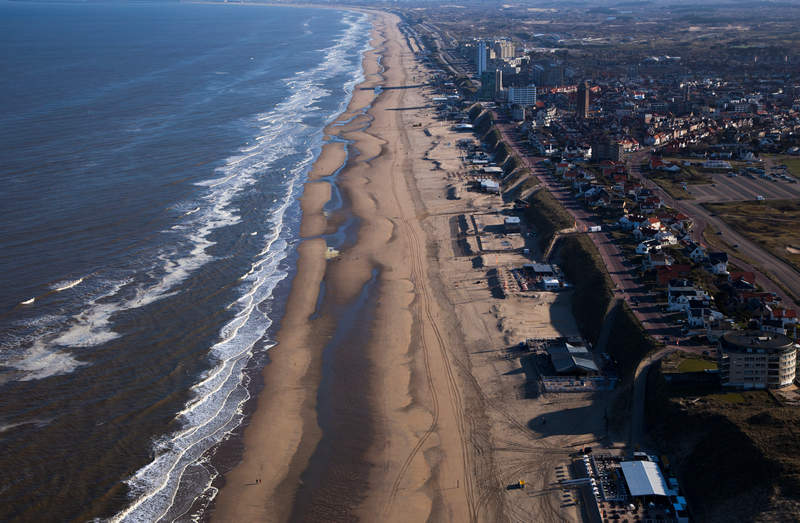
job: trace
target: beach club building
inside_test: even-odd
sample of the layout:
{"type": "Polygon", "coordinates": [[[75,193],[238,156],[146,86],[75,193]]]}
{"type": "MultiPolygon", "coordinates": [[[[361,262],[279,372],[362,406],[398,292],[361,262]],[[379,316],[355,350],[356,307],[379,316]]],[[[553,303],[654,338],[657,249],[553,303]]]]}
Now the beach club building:
{"type": "Polygon", "coordinates": [[[500,194],[500,186],[499,182],[492,180],[484,179],[478,180],[478,182],[481,192],[495,194],[500,194]]]}
{"type": "Polygon", "coordinates": [[[670,489],[656,462],[636,460],[637,461],[626,461],[620,463],[620,468],[631,496],[635,498],[641,498],[646,501],[653,500],[656,498],[670,498],[678,493],[670,489]]]}
{"type": "Polygon", "coordinates": [[[566,342],[550,346],[546,349],[557,374],[562,375],[596,375],[599,371],[597,366],[588,350],[582,346],[574,346],[566,342]]]}
{"type": "Polygon", "coordinates": [[[664,507],[667,517],[678,523],[689,523],[689,518],[685,499],[678,495],[677,482],[670,486],[666,481],[657,463],[653,461],[628,461],[620,463],[620,469],[631,497],[640,499],[649,506],[659,505],[659,507],[664,507]]]}
{"type": "Polygon", "coordinates": [[[518,217],[505,217],[504,222],[504,231],[506,235],[517,234],[515,235],[521,234],[522,230],[521,225],[521,219],[518,217]]]}

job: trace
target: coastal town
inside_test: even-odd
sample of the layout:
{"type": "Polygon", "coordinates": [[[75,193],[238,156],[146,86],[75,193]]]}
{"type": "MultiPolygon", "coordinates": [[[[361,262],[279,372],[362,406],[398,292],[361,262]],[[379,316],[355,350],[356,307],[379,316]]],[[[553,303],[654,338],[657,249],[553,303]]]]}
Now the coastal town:
{"type": "MultiPolygon", "coordinates": [[[[453,248],[455,257],[472,257],[480,270],[454,285],[486,284],[511,324],[536,325],[525,301],[564,292],[574,301],[605,289],[576,286],[559,266],[566,254],[562,240],[578,235],[590,238],[609,276],[607,309],[592,311],[603,323],[602,332],[583,328],[588,323],[573,303],[573,332],[550,324],[550,333],[531,328],[506,329],[501,357],[519,361],[535,397],[612,393],[620,383],[634,387],[630,427],[604,438],[583,441],[560,466],[557,484],[568,500],[560,517],[577,521],[691,521],[704,512],[690,509],[666,451],[647,436],[645,382],[654,361],[666,380],[695,386],[687,400],[707,402],[697,387],[720,399],[741,397],[741,391],[766,391],[773,402],[789,407],[800,405],[796,382],[797,262],[791,236],[781,255],[760,246],[758,234],[748,234],[725,220],[725,205],[769,206],[800,198],[800,163],[793,158],[800,152],[800,80],[788,76],[690,77],[656,58],[639,71],[605,71],[588,82],[558,59],[534,60],[523,46],[502,37],[473,39],[431,53],[420,46],[417,55],[424,68],[431,117],[441,125],[422,129],[434,147],[425,155],[433,171],[444,171],[450,208],[469,209],[458,216],[453,248]],[[635,372],[619,372],[615,317],[623,307],[653,344],[638,355],[635,372]],[[544,192],[561,210],[563,229],[551,224],[547,233],[536,228],[549,219],[534,210],[544,192]]],[[[403,31],[410,42],[425,40],[408,27],[403,31]]]]}

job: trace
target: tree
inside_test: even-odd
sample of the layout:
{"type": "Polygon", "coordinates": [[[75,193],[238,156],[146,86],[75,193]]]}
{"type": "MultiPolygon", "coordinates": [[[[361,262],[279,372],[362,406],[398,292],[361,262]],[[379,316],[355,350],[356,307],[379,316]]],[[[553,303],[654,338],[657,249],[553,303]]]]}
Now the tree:
{"type": "Polygon", "coordinates": [[[724,291],[718,291],[714,296],[715,304],[717,308],[721,309],[725,309],[727,303],[729,299],[729,294],[724,291]]]}

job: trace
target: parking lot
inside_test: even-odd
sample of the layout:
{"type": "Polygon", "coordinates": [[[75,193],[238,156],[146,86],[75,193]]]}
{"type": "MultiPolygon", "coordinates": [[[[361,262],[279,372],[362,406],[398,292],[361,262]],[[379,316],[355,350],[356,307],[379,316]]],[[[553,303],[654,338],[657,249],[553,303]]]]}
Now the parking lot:
{"type": "Polygon", "coordinates": [[[731,201],[754,200],[760,195],[765,199],[787,199],[800,197],[800,183],[794,183],[781,179],[775,178],[771,181],[760,177],[754,173],[754,179],[741,174],[735,177],[730,177],[726,174],[712,174],[715,185],[708,184],[704,185],[687,185],[687,190],[692,192],[691,196],[698,202],[722,202],[731,201]]]}

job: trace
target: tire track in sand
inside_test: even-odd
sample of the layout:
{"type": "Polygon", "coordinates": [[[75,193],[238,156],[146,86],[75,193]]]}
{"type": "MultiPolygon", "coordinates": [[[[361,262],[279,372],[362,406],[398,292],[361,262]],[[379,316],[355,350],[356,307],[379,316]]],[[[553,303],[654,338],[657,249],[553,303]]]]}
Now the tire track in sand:
{"type": "MultiPolygon", "coordinates": [[[[477,510],[474,479],[471,469],[469,432],[463,407],[461,395],[443,336],[436,322],[432,309],[433,300],[427,285],[424,262],[425,251],[423,241],[408,218],[397,189],[398,184],[405,179],[396,173],[413,173],[407,158],[402,165],[395,164],[390,171],[392,194],[399,211],[399,221],[405,233],[411,261],[411,278],[417,303],[417,320],[420,327],[420,345],[423,355],[427,382],[430,389],[433,419],[432,424],[405,460],[395,481],[387,503],[386,515],[389,515],[404,476],[412,462],[427,439],[438,427],[440,411],[436,379],[434,379],[431,364],[431,357],[438,352],[446,384],[445,394],[449,400],[460,442],[463,471],[463,486],[470,522],[477,522],[477,510]],[[431,348],[428,344],[428,331],[435,336],[435,347],[431,348]]],[[[404,133],[400,133],[405,152],[411,149],[408,139],[404,133]]]]}

